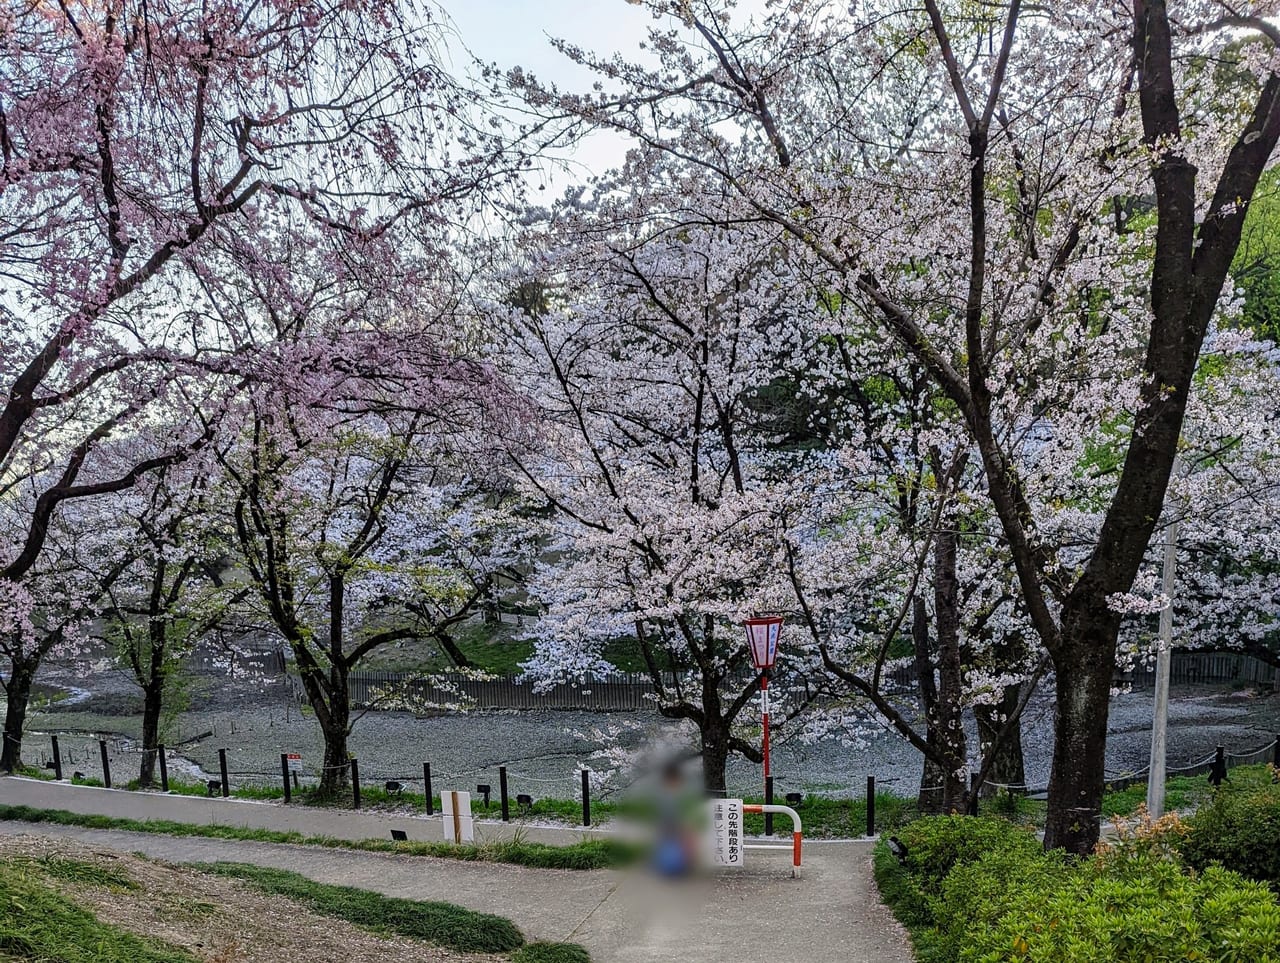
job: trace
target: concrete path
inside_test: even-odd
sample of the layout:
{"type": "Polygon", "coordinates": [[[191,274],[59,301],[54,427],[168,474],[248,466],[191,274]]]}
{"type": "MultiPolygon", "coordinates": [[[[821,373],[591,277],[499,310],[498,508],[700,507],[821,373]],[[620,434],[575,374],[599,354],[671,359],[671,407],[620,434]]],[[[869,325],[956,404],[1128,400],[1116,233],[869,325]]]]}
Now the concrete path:
{"type": "MultiPolygon", "coordinates": [[[[560,871],[354,851],[0,821],[0,837],[21,833],[73,839],[102,848],[138,853],[174,862],[232,860],[292,870],[322,882],[348,885],[415,899],[438,899],[511,918],[529,938],[579,942],[588,948],[595,963],[821,963],[911,963],[907,938],[880,901],[872,879],[869,842],[809,842],[805,848],[803,879],[792,879],[786,853],[751,853],[749,868],[724,877],[665,883],[642,871],[560,871]]],[[[57,785],[10,778],[0,780],[0,802],[140,818],[164,818],[293,829],[348,838],[387,838],[388,828],[409,828],[411,838],[439,839],[438,821],[163,796],[57,785]]],[[[563,843],[582,836],[577,831],[546,829],[525,835],[563,843]]],[[[482,828],[495,834],[509,830],[499,824],[482,828]]]]}
{"type": "MultiPolygon", "coordinates": [[[[403,830],[411,840],[434,842],[444,840],[442,818],[423,814],[395,814],[289,805],[280,802],[198,797],[83,786],[16,776],[0,776],[0,803],[140,820],[164,820],[201,825],[223,825],[283,831],[351,840],[389,839],[391,829],[403,830]]],[[[531,826],[525,821],[506,823],[478,819],[475,824],[476,842],[502,841],[518,832],[524,840],[563,845],[587,838],[602,838],[614,835],[609,829],[531,826]]]]}

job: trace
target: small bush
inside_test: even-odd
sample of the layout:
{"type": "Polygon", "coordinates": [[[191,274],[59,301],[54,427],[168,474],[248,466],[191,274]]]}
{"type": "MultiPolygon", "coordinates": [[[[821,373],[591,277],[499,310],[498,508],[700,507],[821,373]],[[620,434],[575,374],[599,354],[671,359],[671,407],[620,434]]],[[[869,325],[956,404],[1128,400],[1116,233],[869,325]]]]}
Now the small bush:
{"type": "Polygon", "coordinates": [[[1224,784],[1214,795],[1213,799],[1190,819],[1190,831],[1179,847],[1188,865],[1201,871],[1214,864],[1223,866],[1251,879],[1264,882],[1280,893],[1280,785],[1274,783],[1270,766],[1232,770],[1230,782],[1224,784]]]}
{"type": "Polygon", "coordinates": [[[1188,829],[1175,815],[1156,822],[1146,819],[1121,827],[1119,836],[1092,858],[1073,861],[1060,852],[1043,853],[1034,836],[994,821],[944,817],[921,820],[899,834],[909,853],[900,867],[882,843],[874,860],[882,895],[911,932],[920,963],[1183,963],[1189,961],[1228,963],[1280,963],[1280,904],[1265,886],[1215,865],[1198,875],[1187,871],[1177,850],[1188,829]]]}
{"type": "Polygon", "coordinates": [[[939,894],[944,880],[955,867],[974,862],[991,852],[1020,853],[1030,855],[1040,853],[1042,846],[1033,832],[998,818],[951,815],[917,820],[903,828],[898,835],[907,850],[905,868],[924,894],[931,897],[939,894]]]}
{"type": "Polygon", "coordinates": [[[1196,960],[1230,963],[1280,963],[1280,909],[1266,888],[1215,866],[1199,878],[1187,875],[1174,862],[1151,866],[1143,876],[1118,879],[1084,873],[1070,874],[1061,885],[1040,891],[1022,891],[1019,905],[1002,915],[994,925],[973,925],[966,930],[956,958],[961,963],[1129,963],[1134,960],[1161,963],[1196,960]]]}

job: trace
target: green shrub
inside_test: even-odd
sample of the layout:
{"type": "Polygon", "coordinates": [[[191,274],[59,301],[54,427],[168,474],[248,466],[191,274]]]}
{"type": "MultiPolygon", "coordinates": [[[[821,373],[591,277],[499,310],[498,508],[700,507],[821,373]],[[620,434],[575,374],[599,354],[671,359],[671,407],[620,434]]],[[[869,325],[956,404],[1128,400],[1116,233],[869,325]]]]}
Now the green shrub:
{"type": "Polygon", "coordinates": [[[1189,820],[1190,832],[1180,846],[1183,857],[1189,866],[1202,870],[1213,864],[1221,865],[1251,879],[1264,882],[1280,893],[1280,786],[1273,782],[1268,768],[1259,766],[1257,770],[1232,770],[1231,780],[1215,793],[1213,799],[1189,820]]]}
{"type": "Polygon", "coordinates": [[[1094,857],[1073,861],[1060,852],[1044,853],[1033,835],[989,820],[942,817],[918,821],[899,834],[909,853],[900,867],[882,843],[874,859],[882,895],[911,933],[920,963],[1280,963],[1280,904],[1266,886],[1218,866],[1210,866],[1201,874],[1187,871],[1176,850],[1187,828],[1174,817],[1121,828],[1120,836],[1094,857]]]}
{"type": "Polygon", "coordinates": [[[1125,963],[1179,963],[1196,960],[1223,963],[1280,963],[1280,907],[1266,888],[1215,866],[1200,877],[1189,876],[1173,863],[1150,866],[1146,876],[1117,879],[1085,873],[1070,875],[1063,885],[1040,892],[1022,891],[1020,906],[1004,914],[995,925],[974,924],[968,928],[956,959],[962,963],[1125,963]]]}
{"type": "Polygon", "coordinates": [[[906,826],[899,832],[898,837],[907,849],[904,867],[926,897],[936,896],[941,892],[943,881],[955,867],[974,862],[993,852],[1019,853],[1031,855],[1040,853],[1043,847],[1033,832],[998,818],[951,815],[920,819],[906,826]]]}

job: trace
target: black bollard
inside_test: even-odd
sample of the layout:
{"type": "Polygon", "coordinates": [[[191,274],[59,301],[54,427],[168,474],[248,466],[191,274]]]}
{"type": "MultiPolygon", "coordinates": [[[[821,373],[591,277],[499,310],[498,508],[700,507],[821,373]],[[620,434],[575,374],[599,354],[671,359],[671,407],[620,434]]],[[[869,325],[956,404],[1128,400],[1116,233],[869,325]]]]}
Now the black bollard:
{"type": "Polygon", "coordinates": [[[288,753],[281,753],[280,757],[283,789],[284,795],[284,802],[287,804],[291,802],[291,789],[288,753]]]}
{"type": "Polygon", "coordinates": [[[162,791],[167,793],[169,790],[169,783],[167,769],[166,747],[162,744],[157,745],[157,756],[159,765],[162,791]]]}
{"type": "Polygon", "coordinates": [[[499,773],[500,804],[502,821],[509,822],[509,807],[508,790],[507,771],[506,766],[500,766],[499,773]]]}
{"type": "Polygon", "coordinates": [[[107,742],[105,739],[99,739],[100,753],[103,776],[103,783],[106,788],[112,788],[109,760],[108,755],[107,742]]]}
{"type": "Polygon", "coordinates": [[[63,778],[62,766],[60,754],[58,739],[54,734],[51,738],[55,777],[60,782],[63,778]]]}
{"type": "Polygon", "coordinates": [[[583,768],[581,775],[583,826],[591,826],[590,805],[589,771],[583,768]]]}
{"type": "Polygon", "coordinates": [[[350,761],[353,797],[353,808],[357,809],[361,809],[361,793],[359,779],[359,775],[358,758],[352,757],[350,761]]]}
{"type": "Polygon", "coordinates": [[[1275,742],[1273,754],[1273,765],[1276,769],[1280,769],[1280,732],[1275,733],[1275,742]]]}
{"type": "Polygon", "coordinates": [[[1227,780],[1227,772],[1225,756],[1225,747],[1220,745],[1216,747],[1215,757],[1209,779],[1210,783],[1216,788],[1220,787],[1222,782],[1227,780]]]}
{"type": "Polygon", "coordinates": [[[875,836],[875,778],[872,774],[867,777],[866,802],[866,836],[875,836]]]}
{"type": "Polygon", "coordinates": [[[970,784],[970,793],[968,809],[968,815],[977,817],[979,811],[979,792],[981,785],[979,782],[979,773],[971,773],[970,784]]]}
{"type": "MultiPolygon", "coordinates": [[[[771,775],[765,778],[765,790],[764,801],[766,806],[772,805],[774,801],[774,777],[771,775]]],[[[767,811],[764,816],[764,832],[766,836],[773,836],[773,814],[767,811]]]]}
{"type": "Polygon", "coordinates": [[[431,768],[430,763],[424,762],[423,764],[425,804],[426,814],[429,816],[433,815],[434,811],[431,778],[431,768]]]}
{"type": "Polygon", "coordinates": [[[219,749],[219,762],[220,770],[221,794],[223,798],[229,797],[229,788],[228,771],[226,753],[226,748],[219,749]]]}

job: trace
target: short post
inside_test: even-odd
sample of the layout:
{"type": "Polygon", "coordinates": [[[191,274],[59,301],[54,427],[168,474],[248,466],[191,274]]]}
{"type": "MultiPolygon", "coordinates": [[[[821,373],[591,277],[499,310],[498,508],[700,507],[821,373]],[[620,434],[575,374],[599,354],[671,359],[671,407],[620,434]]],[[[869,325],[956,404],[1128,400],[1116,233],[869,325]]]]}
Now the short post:
{"type": "Polygon", "coordinates": [[[1216,788],[1220,787],[1222,782],[1226,780],[1226,770],[1225,747],[1220,745],[1216,747],[1212,771],[1210,775],[1209,780],[1216,788]]]}
{"type": "Polygon", "coordinates": [[[507,770],[506,766],[499,766],[499,775],[500,803],[502,821],[509,822],[509,810],[508,789],[507,770]]]}
{"type": "Polygon", "coordinates": [[[429,762],[423,762],[424,786],[425,805],[426,815],[432,816],[434,811],[431,776],[431,767],[429,762]]]}
{"type": "Polygon", "coordinates": [[[226,752],[224,747],[219,750],[219,759],[221,790],[221,794],[223,798],[229,797],[229,785],[226,752]]]}
{"type": "MultiPolygon", "coordinates": [[[[772,774],[765,777],[765,798],[764,800],[766,807],[773,805],[774,799],[774,778],[772,774]]],[[[767,836],[773,836],[773,813],[766,808],[764,816],[764,834],[767,836]]]]}
{"type": "Polygon", "coordinates": [[[359,775],[358,758],[352,757],[350,761],[352,785],[353,797],[353,808],[360,809],[361,805],[361,793],[359,779],[359,775]]]}
{"type": "Polygon", "coordinates": [[[968,815],[976,817],[979,813],[979,791],[981,785],[979,781],[979,773],[973,772],[970,776],[970,789],[968,811],[968,815]]]}
{"type": "Polygon", "coordinates": [[[291,772],[293,788],[296,790],[300,788],[299,773],[297,769],[293,769],[291,772]]]}
{"type": "Polygon", "coordinates": [[[1280,769],[1280,732],[1275,733],[1275,743],[1273,751],[1273,766],[1278,769],[1280,769]]]}
{"type": "Polygon", "coordinates": [[[866,800],[866,835],[870,837],[875,835],[875,778],[873,774],[867,777],[866,800]]]}
{"type": "Polygon", "coordinates": [[[55,777],[59,781],[63,780],[62,764],[59,749],[58,737],[54,734],[51,738],[55,777]]]}
{"type": "Polygon", "coordinates": [[[291,803],[291,791],[288,753],[281,753],[280,757],[283,791],[284,794],[283,799],[286,804],[291,803]]]}
{"type": "Polygon", "coordinates": [[[167,769],[166,749],[162,743],[157,746],[157,756],[159,765],[162,791],[167,793],[169,790],[169,783],[167,769]]]}
{"type": "Polygon", "coordinates": [[[583,826],[591,826],[590,803],[589,771],[584,768],[581,772],[582,803],[583,821],[583,826]]]}
{"type": "Polygon", "coordinates": [[[99,740],[101,761],[103,776],[103,783],[106,788],[112,788],[109,760],[108,755],[107,742],[104,738],[99,740]]]}

